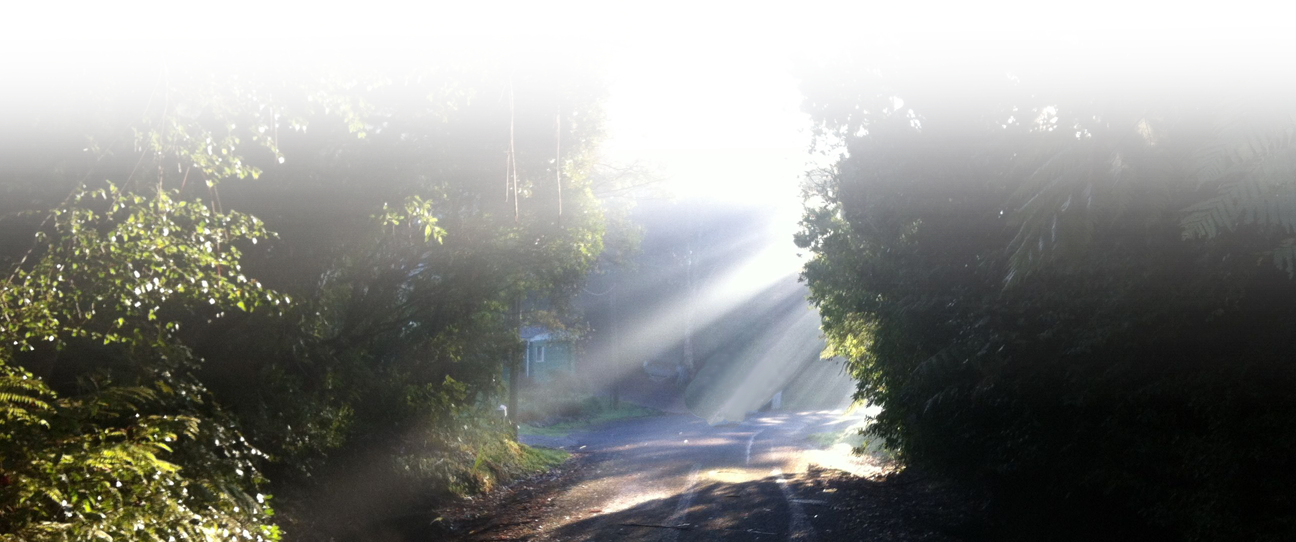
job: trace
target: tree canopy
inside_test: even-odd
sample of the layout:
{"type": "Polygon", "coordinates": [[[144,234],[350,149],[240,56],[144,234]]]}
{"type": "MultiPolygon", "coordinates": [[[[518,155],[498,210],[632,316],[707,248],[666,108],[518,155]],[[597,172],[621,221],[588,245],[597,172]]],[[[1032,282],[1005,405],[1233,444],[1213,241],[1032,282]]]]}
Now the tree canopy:
{"type": "Polygon", "coordinates": [[[445,494],[481,489],[517,473],[525,455],[495,411],[504,366],[521,352],[514,301],[522,298],[522,321],[561,321],[568,301],[602,250],[603,214],[587,180],[601,128],[601,83],[589,73],[545,62],[423,68],[306,63],[272,71],[193,61],[84,81],[79,86],[18,93],[23,106],[5,110],[0,188],[5,194],[0,340],[0,540],[158,539],[279,539],[281,524],[293,539],[366,527],[445,494]],[[270,492],[276,494],[281,521],[271,519],[270,492]]]}
{"type": "Polygon", "coordinates": [[[832,352],[850,358],[861,396],[884,407],[871,429],[915,464],[988,482],[1007,503],[1096,507],[1196,540],[1282,539],[1294,528],[1274,504],[1291,500],[1293,344],[1286,330],[1293,315],[1288,300],[1296,290],[1291,274],[1293,129],[1292,103],[1278,83],[1253,77],[1184,87],[1194,73],[1069,71],[1018,66],[1008,72],[979,65],[941,76],[856,60],[805,72],[805,108],[817,122],[821,143],[841,149],[840,161],[807,179],[808,206],[797,242],[815,256],[803,270],[832,352]]]}

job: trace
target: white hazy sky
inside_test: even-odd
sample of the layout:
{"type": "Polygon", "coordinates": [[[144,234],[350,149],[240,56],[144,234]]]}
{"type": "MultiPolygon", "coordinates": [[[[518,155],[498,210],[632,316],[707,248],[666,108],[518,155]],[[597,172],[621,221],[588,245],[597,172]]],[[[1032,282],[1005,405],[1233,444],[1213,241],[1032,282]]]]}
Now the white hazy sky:
{"type": "Polygon", "coordinates": [[[196,48],[267,58],[288,51],[369,50],[387,57],[438,49],[511,51],[555,43],[598,59],[611,78],[606,157],[620,162],[643,161],[661,168],[681,196],[716,198],[747,203],[795,202],[797,181],[809,161],[807,121],[799,112],[799,92],[788,68],[796,55],[820,60],[855,50],[921,62],[956,62],[960,59],[999,55],[1046,55],[1048,51],[1081,51],[1108,59],[1125,57],[1123,48],[1138,47],[1191,62],[1203,55],[1224,55],[1237,61],[1275,62],[1271,57],[1294,42],[1276,3],[1231,2],[1200,10],[1160,3],[1097,2],[1050,8],[1035,2],[920,2],[817,0],[790,2],[683,1],[619,2],[584,0],[330,3],[233,0],[225,2],[29,2],[7,8],[0,22],[0,57],[31,57],[57,50],[79,54],[92,63],[183,52],[196,48]]]}
{"type": "Polygon", "coordinates": [[[678,196],[762,202],[797,198],[797,181],[808,159],[809,121],[799,110],[800,94],[787,66],[787,60],[776,55],[755,55],[719,50],[676,51],[665,57],[661,51],[640,49],[626,54],[626,67],[610,73],[610,93],[606,108],[609,138],[603,150],[608,159],[620,162],[641,161],[661,169],[678,196]]]}

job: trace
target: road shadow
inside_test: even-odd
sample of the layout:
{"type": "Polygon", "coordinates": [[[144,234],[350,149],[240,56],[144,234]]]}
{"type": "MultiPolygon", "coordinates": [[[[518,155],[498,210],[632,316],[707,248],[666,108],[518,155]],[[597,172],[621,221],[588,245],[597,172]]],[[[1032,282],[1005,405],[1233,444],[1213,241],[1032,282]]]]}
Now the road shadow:
{"type": "Polygon", "coordinates": [[[788,538],[791,512],[774,476],[765,478],[736,483],[717,480],[701,480],[691,488],[668,496],[644,501],[620,510],[593,509],[573,512],[588,515],[546,531],[536,540],[587,541],[611,540],[639,542],[784,540],[788,538]]]}

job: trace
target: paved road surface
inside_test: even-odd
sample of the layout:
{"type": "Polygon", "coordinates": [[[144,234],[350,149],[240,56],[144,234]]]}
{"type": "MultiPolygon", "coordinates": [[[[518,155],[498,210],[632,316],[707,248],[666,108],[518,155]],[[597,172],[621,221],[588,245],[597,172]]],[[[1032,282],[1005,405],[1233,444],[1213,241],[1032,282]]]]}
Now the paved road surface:
{"type": "Polygon", "coordinates": [[[523,437],[525,443],[560,447],[589,454],[579,480],[563,491],[549,496],[539,516],[531,518],[529,540],[597,541],[610,540],[672,542],[735,540],[824,540],[813,529],[811,520],[828,495],[802,495],[788,480],[810,464],[830,461],[806,438],[809,434],[841,430],[861,420],[858,416],[843,416],[841,412],[825,412],[768,414],[750,418],[741,424],[712,427],[692,415],[674,414],[617,422],[561,438],[523,437]]]}

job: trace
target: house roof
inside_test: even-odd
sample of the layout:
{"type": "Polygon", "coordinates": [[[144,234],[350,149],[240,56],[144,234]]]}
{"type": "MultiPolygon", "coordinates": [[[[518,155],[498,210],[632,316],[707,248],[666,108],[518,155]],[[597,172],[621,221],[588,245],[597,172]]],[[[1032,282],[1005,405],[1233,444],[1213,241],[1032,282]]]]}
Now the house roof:
{"type": "Polygon", "coordinates": [[[528,341],[545,340],[549,340],[549,331],[547,328],[540,326],[525,326],[520,331],[520,335],[522,339],[528,341]]]}
{"type": "Polygon", "coordinates": [[[567,332],[562,330],[555,331],[543,326],[523,326],[520,331],[520,336],[523,340],[528,342],[547,341],[567,341],[574,338],[567,332]]]}

